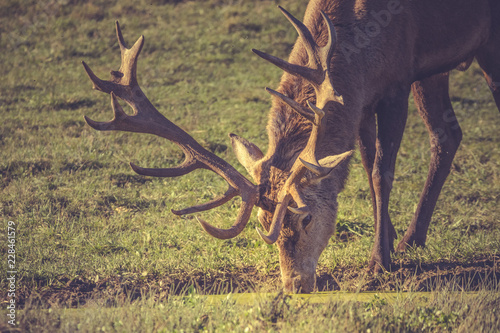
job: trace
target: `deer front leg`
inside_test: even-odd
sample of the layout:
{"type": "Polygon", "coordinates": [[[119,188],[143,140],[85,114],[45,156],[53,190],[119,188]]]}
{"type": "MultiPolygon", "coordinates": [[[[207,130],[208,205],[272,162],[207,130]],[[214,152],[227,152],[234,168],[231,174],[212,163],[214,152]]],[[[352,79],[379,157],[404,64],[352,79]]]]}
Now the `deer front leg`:
{"type": "MultiPolygon", "coordinates": [[[[366,172],[369,184],[374,217],[375,222],[377,219],[377,207],[376,198],[374,190],[372,174],[373,174],[373,169],[376,153],[376,125],[375,110],[372,109],[366,110],[365,115],[360,125],[358,141],[362,163],[366,172]]],[[[389,218],[389,228],[390,238],[396,239],[397,235],[395,230],[389,218]]],[[[390,241],[391,251],[393,251],[392,243],[390,241]]],[[[377,224],[375,224],[375,232],[376,230],[377,224]]]]}
{"type": "Polygon", "coordinates": [[[378,130],[377,129],[376,151],[372,174],[373,186],[375,197],[376,206],[375,235],[374,244],[369,265],[370,270],[377,272],[390,269],[390,253],[393,248],[393,243],[396,236],[390,220],[388,209],[390,194],[394,177],[395,164],[397,155],[405,127],[407,116],[409,90],[402,90],[400,89],[392,94],[383,98],[378,104],[376,109],[378,130]]]}
{"type": "Polygon", "coordinates": [[[397,251],[403,251],[410,245],[424,246],[428,229],[437,200],[443,185],[450,171],[453,159],[462,138],[462,133],[451,104],[448,89],[449,75],[446,73],[433,76],[417,82],[412,85],[412,91],[418,111],[425,123],[429,133],[431,149],[431,157],[428,175],[417,209],[409,227],[397,247],[397,251]]]}
{"type": "Polygon", "coordinates": [[[376,140],[376,122],[374,110],[370,109],[365,111],[365,116],[362,121],[360,125],[358,140],[362,162],[364,168],[367,174],[370,189],[370,193],[372,200],[372,204],[374,216],[374,220],[378,219],[377,218],[376,199],[374,191],[372,175],[376,152],[376,148],[375,144],[376,140]]]}

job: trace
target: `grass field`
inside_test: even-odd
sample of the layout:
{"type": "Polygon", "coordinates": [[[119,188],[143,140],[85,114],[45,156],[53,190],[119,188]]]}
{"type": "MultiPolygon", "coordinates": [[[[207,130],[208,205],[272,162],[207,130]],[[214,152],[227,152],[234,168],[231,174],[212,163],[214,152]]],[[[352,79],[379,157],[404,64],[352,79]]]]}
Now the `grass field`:
{"type": "MultiPolygon", "coordinates": [[[[241,291],[278,292],[280,287],[277,247],[265,244],[254,230],[258,223],[255,215],[243,233],[235,239],[223,241],[209,237],[192,216],[178,218],[169,211],[205,201],[225,191],[225,182],[210,172],[198,171],[178,179],[156,179],[135,175],[128,165],[129,160],[143,167],[167,167],[177,165],[184,156],[173,144],[152,136],[126,133],[96,132],[84,124],[83,115],[102,122],[113,117],[108,96],[93,90],[80,62],[84,60],[101,78],[107,78],[110,69],[118,69],[120,57],[113,24],[118,19],[129,46],[143,33],[146,40],[138,65],[139,83],[157,109],[196,138],[201,144],[225,159],[246,175],[229,147],[228,132],[235,132],[266,150],[267,136],[265,129],[270,100],[263,87],[277,87],[282,72],[252,54],[252,47],[286,58],[297,35],[276,7],[278,3],[301,18],[307,1],[167,0],[134,1],[74,0],[7,0],[0,2],[0,61],[4,73],[0,82],[0,215],[1,291],[0,330],[12,329],[5,314],[8,284],[8,220],[15,223],[17,330],[38,332],[157,331],[368,331],[465,331],[493,331],[500,328],[500,130],[500,116],[478,66],[452,74],[451,97],[464,137],[434,214],[426,248],[395,255],[392,271],[376,277],[364,273],[372,246],[373,222],[368,184],[357,152],[353,159],[347,185],[339,200],[338,237],[332,240],[320,259],[318,282],[319,290],[364,291],[368,290],[431,291],[434,297],[422,305],[406,299],[388,303],[375,296],[371,302],[334,301],[319,305],[277,294],[276,298],[239,306],[228,301],[221,306],[209,303],[200,295],[241,291]],[[474,297],[464,299],[462,291],[479,291],[474,297]]],[[[399,155],[391,204],[391,217],[400,237],[412,218],[427,172],[429,149],[427,131],[410,102],[410,115],[399,155]]],[[[240,203],[236,199],[201,216],[219,226],[230,226],[240,203]]]]}

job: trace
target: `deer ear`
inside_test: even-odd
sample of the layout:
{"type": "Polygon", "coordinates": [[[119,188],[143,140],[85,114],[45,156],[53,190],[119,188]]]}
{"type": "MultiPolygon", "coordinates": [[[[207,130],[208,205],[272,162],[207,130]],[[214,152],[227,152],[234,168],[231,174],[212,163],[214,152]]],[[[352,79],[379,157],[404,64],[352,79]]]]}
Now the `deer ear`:
{"type": "Polygon", "coordinates": [[[255,179],[254,172],[256,163],[263,158],[263,154],[259,148],[255,145],[247,140],[236,135],[231,133],[229,135],[231,139],[233,150],[238,160],[255,179]]]}

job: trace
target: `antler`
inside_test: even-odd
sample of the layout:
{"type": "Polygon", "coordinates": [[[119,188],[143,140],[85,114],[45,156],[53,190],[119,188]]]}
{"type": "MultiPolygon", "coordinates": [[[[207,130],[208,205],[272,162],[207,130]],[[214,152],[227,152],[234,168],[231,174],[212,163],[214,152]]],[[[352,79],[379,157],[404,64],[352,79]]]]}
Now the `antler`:
{"type": "MultiPolygon", "coordinates": [[[[254,53],[277,66],[290,74],[302,77],[311,83],[316,90],[317,101],[323,99],[326,101],[332,100],[343,104],[343,98],[334,88],[331,79],[330,64],[336,45],[336,32],[332,22],[322,10],[321,14],[326,24],[328,32],[328,40],[326,45],[322,47],[318,46],[308,28],[301,22],[280,6],[278,7],[296,29],[302,41],[308,55],[309,61],[309,67],[302,66],[290,63],[281,59],[265,53],[258,50],[252,49],[254,53]]],[[[318,107],[323,108],[324,104],[318,107]]]]}
{"type": "Polygon", "coordinates": [[[316,105],[307,101],[308,109],[285,95],[266,87],[268,92],[284,101],[295,111],[313,123],[311,134],[305,147],[292,167],[290,175],[278,195],[278,202],[268,236],[258,229],[259,235],[269,244],[273,243],[278,239],[287,209],[296,214],[308,214],[310,210],[305,203],[299,191],[298,186],[306,171],[310,170],[320,179],[325,177],[340,163],[352,154],[352,150],[339,155],[327,157],[318,162],[316,156],[316,146],[324,130],[323,121],[324,113],[323,108],[330,102],[337,102],[343,105],[343,98],[333,87],[330,74],[330,65],[336,42],[336,33],[333,24],[326,14],[321,10],[321,14],[328,30],[328,40],[325,46],[319,47],[306,26],[281,7],[277,6],[297,30],[309,57],[309,67],[292,64],[280,59],[257,50],[252,51],[259,56],[293,75],[299,76],[311,83],[315,90],[316,96],[316,105]],[[288,206],[292,200],[296,203],[297,207],[288,206]]]}
{"type": "Polygon", "coordinates": [[[207,169],[216,173],[226,180],[229,186],[225,194],[207,203],[180,210],[171,210],[175,214],[180,215],[193,213],[208,210],[221,205],[238,195],[242,198],[240,209],[235,223],[228,229],[215,228],[203,220],[198,219],[204,229],[211,235],[217,238],[226,239],[237,236],[245,227],[250,217],[252,209],[258,201],[258,192],[256,187],[228,163],[205,149],[188,134],[158,112],[142,91],[137,82],[137,60],[144,44],[144,36],[140,37],[129,50],[126,46],[118,22],[116,22],[116,31],[121,53],[121,65],[118,71],[111,71],[111,81],[100,80],[83,61],[84,68],[93,84],[93,88],[111,95],[111,103],[115,118],[107,122],[97,122],[85,117],[88,124],[95,129],[102,131],[112,130],[154,134],[167,139],[177,144],[185,154],[185,161],[175,168],[157,169],[142,168],[130,163],[132,169],[139,174],[158,177],[175,177],[184,175],[196,169],[207,169]],[[131,106],[134,111],[134,115],[127,115],[119,104],[117,96],[131,106]]]}

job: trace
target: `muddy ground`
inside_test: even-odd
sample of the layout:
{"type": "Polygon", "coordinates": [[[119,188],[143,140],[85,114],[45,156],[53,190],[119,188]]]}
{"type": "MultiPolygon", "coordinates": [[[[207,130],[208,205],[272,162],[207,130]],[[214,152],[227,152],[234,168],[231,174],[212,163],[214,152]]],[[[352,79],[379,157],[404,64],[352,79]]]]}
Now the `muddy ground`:
{"type": "MultiPolygon", "coordinates": [[[[247,267],[236,271],[202,272],[180,272],[176,275],[137,277],[122,275],[94,281],[61,277],[50,286],[23,285],[20,281],[16,295],[19,308],[27,306],[48,307],[54,306],[71,307],[81,306],[89,302],[98,302],[106,306],[112,306],[143,297],[153,297],[159,300],[166,300],[169,296],[192,292],[194,288],[199,294],[216,294],[232,292],[270,292],[279,290],[281,282],[278,270],[267,274],[252,267],[247,267]]],[[[445,286],[459,290],[472,291],[485,288],[498,290],[500,280],[500,255],[493,255],[486,258],[479,258],[472,262],[465,263],[444,261],[434,263],[417,265],[401,261],[394,263],[390,272],[374,276],[366,271],[349,267],[337,268],[333,271],[323,268],[318,271],[317,286],[319,291],[334,291],[338,290],[353,291],[428,291],[445,286]]]]}

